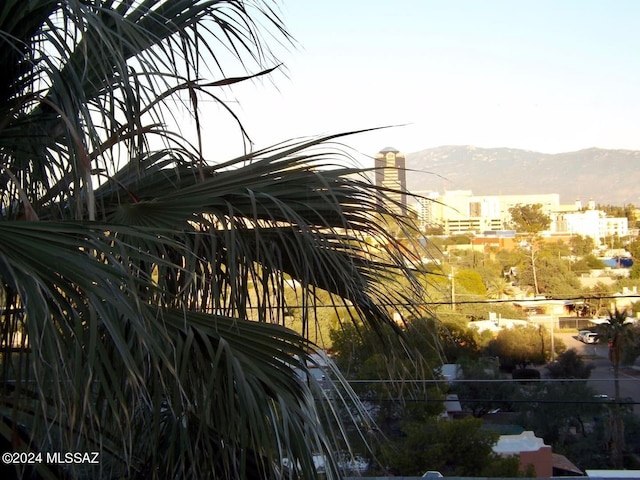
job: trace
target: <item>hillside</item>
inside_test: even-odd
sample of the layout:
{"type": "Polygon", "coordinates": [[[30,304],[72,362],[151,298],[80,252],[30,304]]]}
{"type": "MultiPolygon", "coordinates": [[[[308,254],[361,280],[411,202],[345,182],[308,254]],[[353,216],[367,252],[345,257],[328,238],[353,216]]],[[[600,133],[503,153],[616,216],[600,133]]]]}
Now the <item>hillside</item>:
{"type": "Polygon", "coordinates": [[[484,149],[471,146],[443,146],[406,154],[408,172],[407,176],[408,190],[415,191],[471,190],[478,195],[533,194],[538,193],[559,193],[561,203],[571,203],[578,199],[584,203],[592,198],[596,203],[620,205],[631,203],[640,206],[640,151],[622,150],[608,150],[595,148],[559,154],[550,154],[507,148],[484,149]]]}

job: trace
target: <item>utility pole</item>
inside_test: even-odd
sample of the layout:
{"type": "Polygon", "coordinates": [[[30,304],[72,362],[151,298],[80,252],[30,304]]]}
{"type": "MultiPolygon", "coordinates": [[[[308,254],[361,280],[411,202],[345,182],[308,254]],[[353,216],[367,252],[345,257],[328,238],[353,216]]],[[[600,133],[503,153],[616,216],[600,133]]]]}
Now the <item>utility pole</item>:
{"type": "Polygon", "coordinates": [[[451,266],[451,274],[450,272],[449,277],[451,284],[451,310],[454,311],[456,310],[455,299],[455,271],[453,266],[451,266]]]}
{"type": "Polygon", "coordinates": [[[551,328],[550,332],[551,336],[551,363],[555,362],[555,344],[554,333],[555,321],[555,317],[551,316],[551,328]]]}
{"type": "Polygon", "coordinates": [[[536,260],[536,237],[532,235],[530,242],[530,251],[531,257],[530,255],[532,270],[534,285],[535,295],[538,296],[540,292],[539,291],[537,275],[535,260],[536,260]]]}

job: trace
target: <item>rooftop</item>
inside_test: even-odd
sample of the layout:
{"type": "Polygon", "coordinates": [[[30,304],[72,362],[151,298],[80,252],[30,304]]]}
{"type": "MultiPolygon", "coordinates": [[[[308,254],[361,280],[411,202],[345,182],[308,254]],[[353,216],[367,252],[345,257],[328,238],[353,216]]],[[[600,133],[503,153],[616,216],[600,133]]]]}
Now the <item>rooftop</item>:
{"type": "Polygon", "coordinates": [[[399,153],[399,150],[398,150],[393,147],[386,147],[379,152],[380,153],[399,153]]]}

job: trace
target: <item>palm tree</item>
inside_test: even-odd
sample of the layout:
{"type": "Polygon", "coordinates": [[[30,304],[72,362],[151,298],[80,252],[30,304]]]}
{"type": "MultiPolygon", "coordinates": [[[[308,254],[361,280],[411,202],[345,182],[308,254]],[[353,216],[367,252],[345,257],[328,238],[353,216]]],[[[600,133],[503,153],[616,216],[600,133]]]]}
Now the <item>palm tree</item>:
{"type": "Polygon", "coordinates": [[[623,356],[625,347],[629,346],[633,338],[632,323],[628,321],[629,315],[626,309],[620,310],[616,307],[613,311],[608,312],[607,322],[600,325],[598,330],[603,339],[609,342],[609,358],[613,365],[615,390],[616,399],[620,399],[619,376],[619,369],[623,356]]]}
{"type": "Polygon", "coordinates": [[[307,372],[315,346],[305,337],[314,319],[313,309],[306,309],[300,334],[279,325],[287,308],[284,300],[289,278],[298,281],[296,296],[301,306],[312,305],[317,291],[325,290],[371,327],[381,330],[398,302],[408,306],[407,315],[420,313],[407,303],[421,294],[407,290],[412,258],[388,233],[388,221],[406,221],[394,215],[384,190],[373,187],[362,170],[348,166],[346,154],[325,148],[335,137],[290,141],[214,165],[205,158],[199,139],[212,132],[197,115],[201,98],[219,100],[217,89],[270,72],[277,63],[263,39],[267,34],[289,42],[289,36],[270,2],[257,0],[93,0],[5,0],[0,8],[1,75],[0,80],[0,299],[0,441],[4,450],[36,452],[99,452],[100,465],[32,465],[41,478],[69,477],[112,478],[268,478],[282,473],[283,460],[309,478],[315,475],[313,452],[326,455],[329,475],[338,475],[332,453],[340,441],[339,431],[329,427],[339,414],[333,398],[353,399],[344,385],[331,397],[307,372]],[[169,124],[180,101],[194,118],[196,146],[169,124]],[[249,70],[245,76],[225,77],[221,67],[230,54],[249,70]]]}
{"type": "Polygon", "coordinates": [[[600,325],[598,330],[602,337],[609,342],[609,358],[613,365],[616,408],[611,416],[609,424],[612,461],[615,468],[622,468],[623,464],[622,454],[624,445],[624,427],[622,419],[619,377],[619,370],[625,348],[629,345],[632,339],[633,332],[631,328],[631,324],[628,320],[628,313],[626,309],[620,310],[616,306],[613,311],[609,311],[607,322],[600,325]]]}
{"type": "Polygon", "coordinates": [[[498,278],[490,281],[487,290],[487,297],[491,299],[497,299],[501,300],[507,298],[511,295],[513,295],[515,290],[511,282],[503,277],[498,278]]]}

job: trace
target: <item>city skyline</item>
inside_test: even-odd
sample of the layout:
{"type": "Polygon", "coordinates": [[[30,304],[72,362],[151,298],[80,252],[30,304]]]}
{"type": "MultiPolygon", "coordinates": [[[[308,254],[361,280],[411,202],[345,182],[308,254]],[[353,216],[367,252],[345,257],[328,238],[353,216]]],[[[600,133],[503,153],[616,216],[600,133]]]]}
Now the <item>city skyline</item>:
{"type": "Polygon", "coordinates": [[[545,194],[484,195],[475,195],[470,191],[454,191],[441,194],[431,193],[427,198],[413,198],[409,203],[408,208],[414,211],[421,230],[433,227],[441,227],[445,235],[469,233],[480,234],[514,229],[512,222],[511,209],[523,205],[540,205],[541,210],[549,219],[550,223],[545,232],[549,234],[581,235],[591,237],[597,244],[604,238],[614,236],[625,237],[630,234],[627,217],[612,217],[597,209],[594,200],[584,203],[577,201],[572,204],[561,204],[559,193],[545,194]]]}

